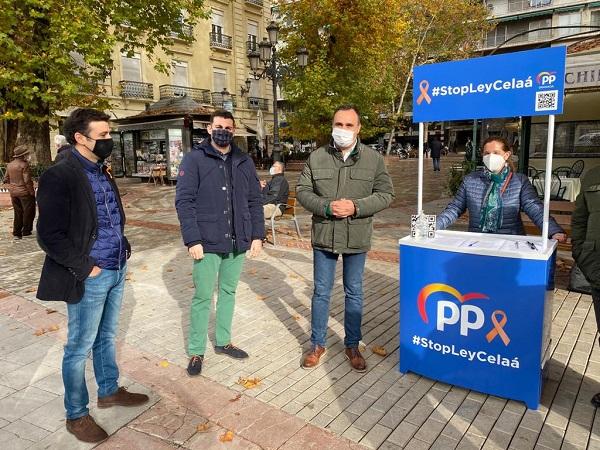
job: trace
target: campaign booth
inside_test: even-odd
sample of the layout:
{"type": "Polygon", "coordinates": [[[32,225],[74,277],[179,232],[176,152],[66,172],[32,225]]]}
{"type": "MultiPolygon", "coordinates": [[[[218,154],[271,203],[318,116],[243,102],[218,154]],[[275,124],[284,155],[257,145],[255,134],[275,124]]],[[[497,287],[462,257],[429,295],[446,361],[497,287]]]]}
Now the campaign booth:
{"type": "Polygon", "coordinates": [[[522,401],[530,408],[537,409],[541,395],[543,366],[549,355],[554,268],[555,241],[547,239],[548,232],[550,177],[546,177],[543,233],[537,237],[443,231],[435,231],[435,217],[423,214],[423,164],[424,122],[517,116],[549,115],[546,171],[551,173],[554,130],[554,114],[562,113],[566,47],[541,49],[416,67],[414,73],[413,118],[419,125],[418,211],[413,220],[411,235],[399,240],[400,264],[400,347],[399,370],[404,373],[410,371],[436,380],[489,394],[522,401]]]}

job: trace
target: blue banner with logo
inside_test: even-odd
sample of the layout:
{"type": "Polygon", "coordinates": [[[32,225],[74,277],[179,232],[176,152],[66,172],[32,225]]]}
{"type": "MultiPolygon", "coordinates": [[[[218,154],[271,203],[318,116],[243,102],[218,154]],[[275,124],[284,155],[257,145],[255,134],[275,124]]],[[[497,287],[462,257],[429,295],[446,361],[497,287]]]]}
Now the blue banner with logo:
{"type": "Polygon", "coordinates": [[[566,53],[566,47],[561,46],[534,50],[419,66],[414,69],[413,96],[413,121],[417,122],[522,116],[562,114],[563,105],[566,53]]]}
{"type": "Polygon", "coordinates": [[[524,401],[529,408],[538,408],[542,387],[542,359],[550,334],[552,290],[549,281],[553,278],[550,270],[555,260],[533,260],[452,252],[400,244],[400,356],[399,367],[401,372],[410,371],[443,382],[506,398],[524,401]]]}

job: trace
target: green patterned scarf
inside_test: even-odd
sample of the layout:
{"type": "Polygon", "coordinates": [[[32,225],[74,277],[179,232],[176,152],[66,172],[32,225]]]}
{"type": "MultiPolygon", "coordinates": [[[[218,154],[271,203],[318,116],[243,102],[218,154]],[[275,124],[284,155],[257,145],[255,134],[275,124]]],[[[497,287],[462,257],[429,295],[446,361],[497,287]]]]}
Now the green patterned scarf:
{"type": "Polygon", "coordinates": [[[489,171],[488,176],[491,182],[488,188],[483,201],[480,219],[480,227],[482,232],[494,233],[502,227],[503,207],[501,189],[502,186],[510,172],[510,168],[506,167],[498,174],[490,172],[489,171]]]}

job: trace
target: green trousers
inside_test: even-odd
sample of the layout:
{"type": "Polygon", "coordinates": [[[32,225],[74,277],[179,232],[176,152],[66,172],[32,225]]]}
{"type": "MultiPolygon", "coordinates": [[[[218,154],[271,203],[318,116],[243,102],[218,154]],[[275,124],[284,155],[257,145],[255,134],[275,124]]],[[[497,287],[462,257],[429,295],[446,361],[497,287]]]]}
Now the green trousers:
{"type": "Polygon", "coordinates": [[[191,321],[189,333],[188,351],[189,356],[198,355],[204,355],[207,341],[208,325],[215,285],[218,279],[218,293],[216,307],[216,345],[223,346],[231,343],[231,330],[235,301],[235,294],[241,273],[246,252],[236,252],[227,254],[205,253],[203,259],[194,261],[193,272],[193,279],[195,286],[195,291],[191,307],[191,321]]]}

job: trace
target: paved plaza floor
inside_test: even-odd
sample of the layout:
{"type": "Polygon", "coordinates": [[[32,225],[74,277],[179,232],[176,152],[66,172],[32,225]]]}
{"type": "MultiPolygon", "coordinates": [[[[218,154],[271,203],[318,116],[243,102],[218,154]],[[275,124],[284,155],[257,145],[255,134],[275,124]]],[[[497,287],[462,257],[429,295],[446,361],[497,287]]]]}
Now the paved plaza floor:
{"type": "MultiPolygon", "coordinates": [[[[416,203],[416,161],[389,161],[397,196],[392,207],[376,217],[373,249],[366,265],[363,342],[368,371],[362,375],[351,371],[343,353],[343,288],[337,275],[332,298],[326,361],[314,371],[300,369],[301,354],[309,348],[312,259],[309,242],[310,215],[300,212],[302,239],[296,237],[291,224],[280,224],[281,245],[267,245],[261,257],[247,260],[239,286],[233,328],[234,343],[251,353],[248,360],[236,361],[214,353],[210,343],[201,377],[190,378],[185,374],[187,334],[192,293],[191,262],[181,242],[174,207],[174,187],[119,180],[128,219],[127,234],[134,250],[129,265],[118,340],[122,384],[149,394],[151,401],[139,408],[96,409],[96,388],[90,361],[88,372],[92,416],[112,434],[98,449],[356,449],[361,448],[406,449],[600,449],[600,416],[588,401],[600,388],[600,350],[596,344],[596,326],[590,297],[568,292],[560,282],[553,303],[552,350],[539,411],[527,410],[523,404],[455,387],[412,374],[401,375],[398,370],[398,238],[407,234],[416,203]],[[375,345],[386,349],[386,357],[371,351],[375,345]],[[243,386],[244,379],[254,381],[253,386],[243,386]]],[[[92,448],[76,441],[64,428],[63,390],[60,369],[66,327],[64,303],[36,301],[35,291],[44,254],[32,238],[13,244],[9,231],[13,210],[0,208],[0,449],[65,449],[92,448]]],[[[447,169],[453,159],[442,159],[442,172],[434,173],[426,160],[426,212],[436,213],[449,201],[444,191],[447,169]]],[[[293,186],[299,173],[289,173],[288,178],[293,186]]],[[[211,319],[210,340],[215,339],[211,319]]]]}

